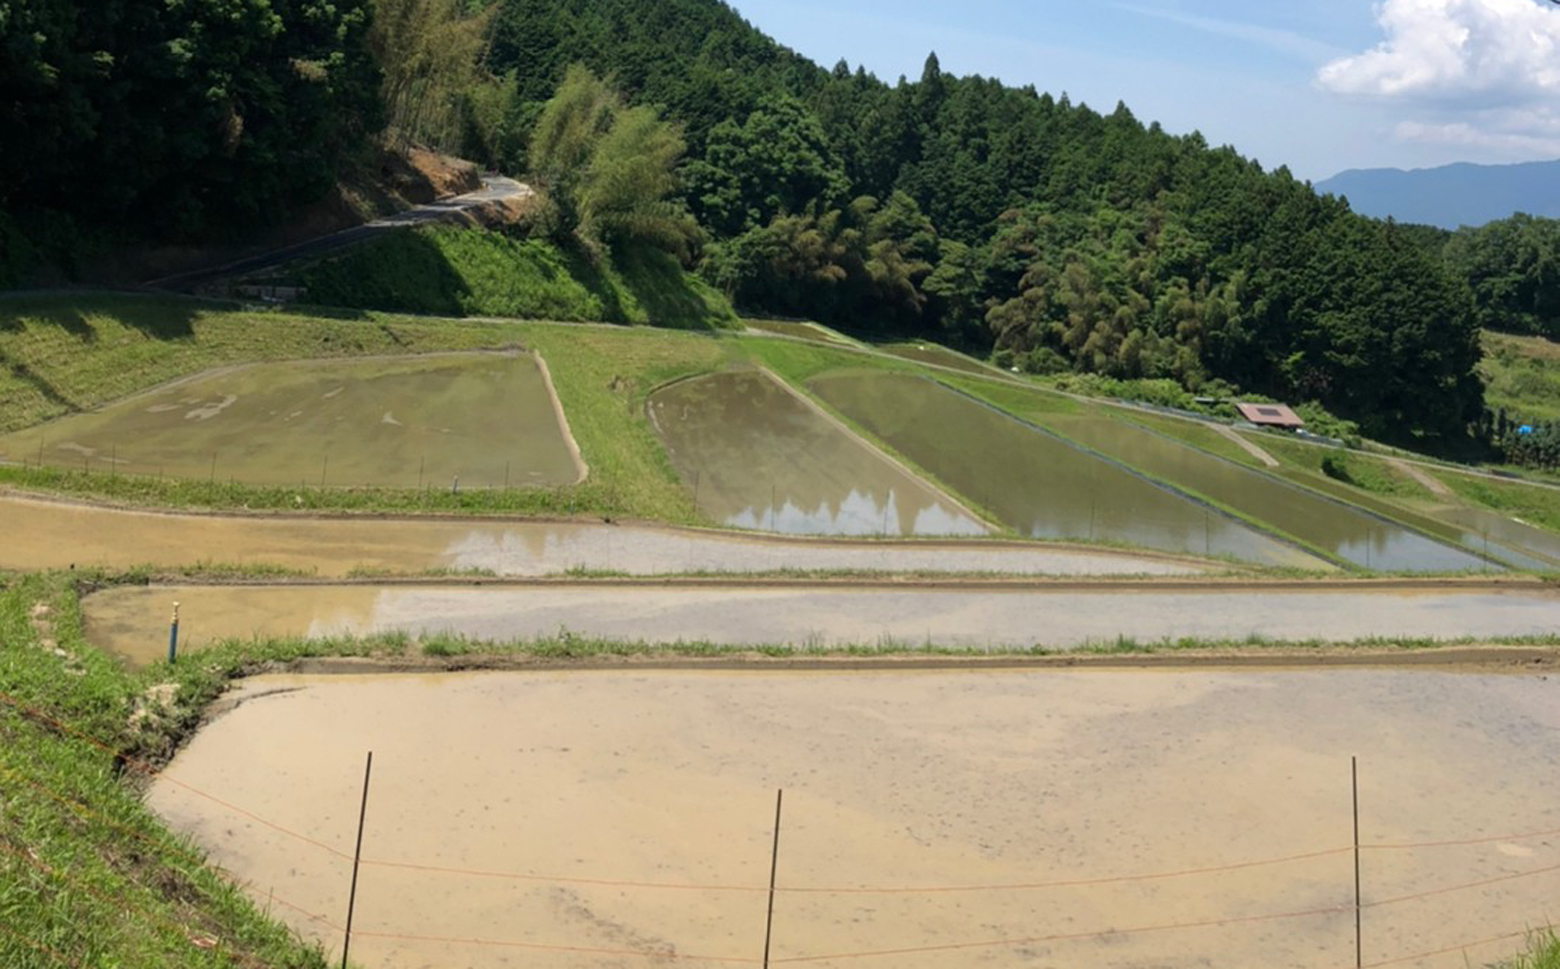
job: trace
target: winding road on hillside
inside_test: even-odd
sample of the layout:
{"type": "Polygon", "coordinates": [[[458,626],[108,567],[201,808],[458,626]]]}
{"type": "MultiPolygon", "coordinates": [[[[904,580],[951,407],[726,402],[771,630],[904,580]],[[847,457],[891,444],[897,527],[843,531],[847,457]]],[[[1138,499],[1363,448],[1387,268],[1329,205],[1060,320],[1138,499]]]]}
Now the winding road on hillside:
{"type": "Polygon", "coordinates": [[[164,277],[144,283],[147,288],[170,291],[193,291],[223,279],[251,274],[299,259],[316,257],[406,226],[453,222],[464,223],[483,207],[501,203],[522,201],[535,195],[533,189],[525,184],[503,176],[482,176],[482,189],[418,206],[399,213],[326,235],[218,266],[164,277]]]}

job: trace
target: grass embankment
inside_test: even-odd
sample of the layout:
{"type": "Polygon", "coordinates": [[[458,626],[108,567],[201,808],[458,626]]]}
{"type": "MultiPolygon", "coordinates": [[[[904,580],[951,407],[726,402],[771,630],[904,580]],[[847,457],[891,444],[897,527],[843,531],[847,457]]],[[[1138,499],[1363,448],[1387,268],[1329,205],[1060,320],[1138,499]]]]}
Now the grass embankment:
{"type": "Polygon", "coordinates": [[[106,656],[83,642],[77,597],[60,577],[9,577],[0,588],[0,917],[0,964],[10,969],[60,969],[64,967],[285,967],[326,969],[324,955],[262,916],[243,895],[203,863],[200,853],[167,832],[142,806],[133,785],[118,776],[114,752],[156,752],[192,722],[194,706],[158,703],[106,656]],[[42,716],[18,711],[18,703],[42,716]]]}
{"type": "Polygon", "coordinates": [[[291,279],[306,288],[310,302],[327,305],[452,316],[492,316],[652,325],[688,329],[711,329],[738,326],[737,316],[724,296],[684,270],[671,255],[656,250],[640,249],[594,259],[541,239],[521,239],[488,230],[441,226],[396,231],[296,272],[291,279]]]}
{"type": "Polygon", "coordinates": [[[644,328],[620,329],[539,323],[415,319],[368,312],[337,317],[237,308],[191,300],[102,296],[0,299],[0,430],[11,430],[94,407],[210,367],[261,360],[527,347],[541,350],[590,474],[585,483],[565,487],[466,491],[272,487],[47,468],[0,467],[0,483],[136,504],[186,508],[409,513],[588,515],[694,522],[699,515],[678,481],[643,414],[644,398],[658,383],[720,367],[733,348],[702,335],[644,328]]]}
{"type": "Polygon", "coordinates": [[[1510,419],[1520,422],[1560,420],[1560,344],[1538,336],[1517,336],[1486,331],[1481,335],[1485,355],[1478,369],[1486,384],[1486,402],[1493,409],[1504,410],[1510,419]]]}

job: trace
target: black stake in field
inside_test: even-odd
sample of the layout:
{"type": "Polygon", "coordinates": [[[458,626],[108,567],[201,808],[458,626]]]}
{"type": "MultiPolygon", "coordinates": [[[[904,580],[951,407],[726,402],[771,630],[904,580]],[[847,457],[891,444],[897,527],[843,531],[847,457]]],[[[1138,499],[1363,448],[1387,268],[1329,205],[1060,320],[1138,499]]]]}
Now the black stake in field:
{"type": "Polygon", "coordinates": [[[772,851],[771,875],[769,885],[763,960],[764,969],[770,967],[770,956],[777,875],[778,857],[783,789],[777,791],[772,851]]]}
{"type": "Polygon", "coordinates": [[[350,890],[343,945],[342,969],[347,969],[360,864],[362,846],[373,754],[369,750],[366,761],[359,823],[357,833],[350,890]]]}

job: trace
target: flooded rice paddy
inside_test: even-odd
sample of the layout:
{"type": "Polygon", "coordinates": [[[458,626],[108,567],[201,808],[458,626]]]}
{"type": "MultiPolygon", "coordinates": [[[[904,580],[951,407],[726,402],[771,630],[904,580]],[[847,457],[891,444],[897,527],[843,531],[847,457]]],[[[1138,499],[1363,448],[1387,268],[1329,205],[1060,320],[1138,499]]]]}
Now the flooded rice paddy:
{"type": "Polygon", "coordinates": [[[339,953],[366,752],[374,752],[351,954],[373,969],[632,966],[711,959],[756,965],[762,952],[777,788],[784,790],[773,924],[774,964],[949,969],[1001,965],[1184,969],[1212,966],[1330,969],[1355,964],[1350,756],[1360,757],[1364,964],[1461,969],[1518,952],[1523,930],[1544,925],[1560,892],[1560,709],[1552,678],[1352,669],[1308,672],[555,673],[255,678],[238,688],[233,709],[202,729],[147,792],[148,805],[240,880],[257,904],[339,953]]]}
{"type": "Polygon", "coordinates": [[[633,643],[833,648],[853,645],[985,649],[1072,648],[1127,639],[1148,643],[1182,639],[1349,642],[1372,637],[1407,637],[1442,640],[1550,635],[1560,626],[1560,592],[1537,586],[1391,587],[1341,591],[1266,590],[1247,588],[1165,590],[921,588],[796,586],[693,586],[582,583],[540,586],[358,585],[184,586],[120,587],[89,595],[82,603],[89,640],[139,665],[164,655],[171,604],[181,602],[181,642],[191,649],[229,638],[328,637],[400,632],[414,636],[453,635],[479,642],[504,643],[569,634],[633,643]]]}
{"type": "Polygon", "coordinates": [[[1479,547],[1480,541],[1489,541],[1492,554],[1514,559],[1514,563],[1520,567],[1549,571],[1560,569],[1560,536],[1498,513],[1476,508],[1450,506],[1433,509],[1431,514],[1463,528],[1466,542],[1472,547],[1479,547]]]}
{"type": "Polygon", "coordinates": [[[1218,555],[1269,565],[1319,568],[1322,560],[1079,449],[1054,436],[1028,426],[988,406],[924,378],[882,373],[823,376],[808,383],[818,396],[943,482],[988,508],[1010,526],[1031,537],[1114,541],[1175,552],[1218,555]]]}
{"type": "Polygon", "coordinates": [[[730,526],[791,534],[842,535],[979,535],[988,529],[950,497],[939,493],[766,374],[755,372],[732,372],[686,380],[654,393],[648,411],[673,463],[701,509],[717,521],[730,526]]]}
{"type": "Polygon", "coordinates": [[[271,485],[418,487],[490,487],[569,484],[585,475],[543,371],[532,355],[487,353],[256,364],[208,372],[105,407],[0,438],[0,459],[107,473],[134,473],[271,485]]]}
{"type": "Polygon", "coordinates": [[[800,321],[770,320],[748,320],[744,323],[749,329],[765,333],[780,335],[815,342],[837,345],[850,345],[850,341],[833,331],[812,323],[800,321]]]}
{"type": "Polygon", "coordinates": [[[318,518],[163,514],[0,496],[0,569],[172,567],[208,563],[275,566],[330,577],[366,572],[484,571],[503,576],[557,575],[572,570],[648,575],[696,572],[767,572],[783,570],[974,573],[979,572],[1032,575],[1189,575],[1203,571],[1197,564],[1116,551],[1055,548],[1010,542],[892,541],[849,541],[746,536],[668,527],[579,523],[463,521],[458,519],[318,518]]]}
{"type": "Polygon", "coordinates": [[[1493,567],[1482,559],[1345,504],[1206,453],[1127,422],[1100,417],[1059,415],[1046,417],[1047,424],[1070,439],[1223,504],[1343,560],[1368,568],[1397,571],[1483,571],[1493,567]]]}
{"type": "Polygon", "coordinates": [[[991,376],[1001,371],[968,356],[935,344],[910,343],[885,345],[875,347],[880,351],[899,357],[963,372],[991,376]]]}

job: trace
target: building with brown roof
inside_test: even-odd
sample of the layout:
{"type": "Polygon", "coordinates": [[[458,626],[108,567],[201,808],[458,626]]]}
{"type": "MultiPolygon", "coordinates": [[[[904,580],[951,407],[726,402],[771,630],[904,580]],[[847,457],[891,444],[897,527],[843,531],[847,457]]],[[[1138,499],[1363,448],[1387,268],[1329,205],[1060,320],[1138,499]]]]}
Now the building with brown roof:
{"type": "Polygon", "coordinates": [[[1255,403],[1235,403],[1235,407],[1244,419],[1255,425],[1291,430],[1302,428],[1305,422],[1289,407],[1279,404],[1255,403]]]}

